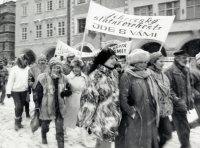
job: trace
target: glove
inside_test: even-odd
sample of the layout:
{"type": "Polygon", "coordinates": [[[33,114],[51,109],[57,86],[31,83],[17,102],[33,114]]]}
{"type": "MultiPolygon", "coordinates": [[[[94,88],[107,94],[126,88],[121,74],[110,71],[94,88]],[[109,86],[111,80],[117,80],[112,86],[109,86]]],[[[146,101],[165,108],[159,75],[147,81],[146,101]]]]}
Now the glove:
{"type": "Polygon", "coordinates": [[[63,90],[61,93],[61,97],[64,98],[65,97],[69,97],[72,93],[72,91],[70,90],[63,90]]]}
{"type": "Polygon", "coordinates": [[[35,108],[35,113],[39,113],[39,108],[35,108]]]}
{"type": "Polygon", "coordinates": [[[70,85],[69,83],[66,83],[66,88],[67,90],[71,90],[70,85]]]}
{"type": "Polygon", "coordinates": [[[194,109],[194,99],[192,98],[188,101],[190,101],[188,106],[188,110],[190,110],[194,109]]]}
{"type": "Polygon", "coordinates": [[[178,112],[187,112],[187,107],[186,102],[182,99],[181,99],[175,104],[174,105],[174,110],[178,112]]]}
{"type": "Polygon", "coordinates": [[[10,98],[11,96],[11,94],[7,94],[7,98],[10,98]]]}

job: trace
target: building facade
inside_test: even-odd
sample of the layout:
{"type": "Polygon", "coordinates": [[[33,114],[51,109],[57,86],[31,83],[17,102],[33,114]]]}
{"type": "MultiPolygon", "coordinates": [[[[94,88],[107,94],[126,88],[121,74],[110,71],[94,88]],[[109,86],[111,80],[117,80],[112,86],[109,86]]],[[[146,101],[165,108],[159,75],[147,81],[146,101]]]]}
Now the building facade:
{"type": "Polygon", "coordinates": [[[15,2],[11,1],[4,3],[0,5],[0,58],[5,58],[9,60],[14,60],[14,56],[15,42],[15,2]]]}
{"type": "Polygon", "coordinates": [[[36,59],[38,55],[43,54],[47,55],[48,60],[53,56],[56,47],[57,39],[67,43],[68,37],[68,18],[68,1],[66,0],[18,0],[16,3],[16,23],[15,30],[16,28],[15,48],[15,52],[16,56],[23,53],[28,53],[34,56],[33,59],[36,59]]]}
{"type": "MultiPolygon", "coordinates": [[[[83,36],[85,28],[86,19],[88,11],[89,5],[90,0],[75,0],[71,2],[71,33],[70,42],[71,46],[80,51],[83,38],[83,36]]],[[[88,52],[90,52],[104,48],[124,42],[128,40],[128,38],[110,35],[96,32],[86,31],[86,36],[84,41],[83,50],[83,51],[88,52]]],[[[95,0],[94,2],[101,4],[101,5],[120,12],[124,13],[128,13],[127,0],[95,0]]]]}
{"type": "MultiPolygon", "coordinates": [[[[175,18],[174,22],[167,37],[165,42],[163,44],[163,48],[166,50],[168,57],[172,57],[174,52],[181,49],[183,50],[187,50],[190,55],[190,56],[194,57],[199,51],[200,53],[200,0],[128,0],[128,8],[129,14],[137,15],[160,16],[167,16],[176,15],[175,18]]],[[[147,50],[151,52],[159,49],[162,44],[162,43],[154,40],[148,40],[134,39],[132,49],[139,48],[141,48],[147,50]]]]}

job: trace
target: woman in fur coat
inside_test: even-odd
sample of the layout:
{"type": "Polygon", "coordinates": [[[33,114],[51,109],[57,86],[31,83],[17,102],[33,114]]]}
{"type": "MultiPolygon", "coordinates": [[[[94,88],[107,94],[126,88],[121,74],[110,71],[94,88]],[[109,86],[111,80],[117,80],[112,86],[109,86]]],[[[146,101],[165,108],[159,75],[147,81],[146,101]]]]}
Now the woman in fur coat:
{"type": "Polygon", "coordinates": [[[127,57],[127,67],[121,77],[120,82],[120,104],[123,112],[122,116],[122,120],[119,129],[119,136],[116,137],[115,143],[115,147],[118,148],[158,148],[158,139],[157,128],[159,121],[159,113],[158,96],[157,87],[155,81],[152,79],[150,71],[147,67],[147,63],[150,57],[149,53],[141,49],[134,49],[127,57]]]}
{"type": "Polygon", "coordinates": [[[103,49],[95,58],[92,66],[89,71],[89,76],[87,86],[84,90],[81,97],[81,106],[79,114],[79,126],[87,128],[97,137],[97,142],[95,148],[111,148],[111,141],[114,141],[115,137],[118,133],[118,128],[121,118],[121,113],[119,105],[119,91],[117,81],[118,78],[114,75],[113,70],[116,63],[116,56],[114,52],[110,49],[103,49]]]}

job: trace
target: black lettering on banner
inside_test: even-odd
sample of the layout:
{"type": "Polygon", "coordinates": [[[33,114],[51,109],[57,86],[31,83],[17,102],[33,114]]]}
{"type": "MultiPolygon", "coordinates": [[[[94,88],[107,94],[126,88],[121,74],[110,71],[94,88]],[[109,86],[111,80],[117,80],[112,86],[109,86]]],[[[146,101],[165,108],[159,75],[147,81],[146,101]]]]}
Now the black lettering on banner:
{"type": "Polygon", "coordinates": [[[126,30],[124,29],[119,29],[119,33],[122,34],[126,34],[126,30]]]}
{"type": "Polygon", "coordinates": [[[108,31],[111,32],[115,32],[115,28],[113,27],[108,27],[108,31]]]}
{"type": "Polygon", "coordinates": [[[93,26],[93,28],[98,29],[99,29],[99,24],[94,23],[93,26]]]}

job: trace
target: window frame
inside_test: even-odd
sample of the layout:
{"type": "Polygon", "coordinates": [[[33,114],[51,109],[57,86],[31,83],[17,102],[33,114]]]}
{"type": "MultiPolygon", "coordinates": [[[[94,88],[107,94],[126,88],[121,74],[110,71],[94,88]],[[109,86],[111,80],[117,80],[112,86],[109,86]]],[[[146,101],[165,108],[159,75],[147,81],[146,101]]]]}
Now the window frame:
{"type": "Polygon", "coordinates": [[[38,39],[42,38],[42,24],[36,24],[36,39],[38,39]]]}
{"type": "Polygon", "coordinates": [[[46,3],[46,11],[53,11],[53,0],[47,0],[46,3]]]}
{"type": "Polygon", "coordinates": [[[28,31],[27,30],[27,26],[23,26],[21,31],[22,35],[21,33],[22,37],[23,42],[25,40],[27,40],[27,35],[28,31]]]}
{"type": "Polygon", "coordinates": [[[36,13],[38,14],[42,13],[42,3],[41,2],[37,2],[36,5],[36,13]],[[40,5],[40,8],[38,10],[38,6],[40,5]]]}
{"type": "Polygon", "coordinates": [[[23,5],[22,8],[22,16],[25,17],[27,16],[27,5],[23,5]]]}
{"type": "Polygon", "coordinates": [[[84,33],[85,29],[85,27],[84,28],[81,32],[80,30],[84,27],[80,28],[78,28],[82,26],[80,26],[80,22],[79,21],[81,20],[85,20],[85,24],[86,26],[86,18],[78,18],[77,21],[77,34],[79,34],[84,33]]]}
{"type": "Polygon", "coordinates": [[[134,15],[146,16],[153,16],[153,5],[145,5],[147,6],[135,7],[134,8],[134,15]],[[145,13],[146,11],[146,15],[141,15],[143,14],[142,13],[144,14],[144,11],[141,11],[145,8],[146,9],[145,13]],[[136,13],[136,9],[139,9],[139,13],[136,13]],[[151,9],[149,12],[148,7],[151,7],[151,9]],[[151,13],[152,13],[152,15],[148,15],[151,13]]]}
{"type": "Polygon", "coordinates": [[[87,0],[76,0],[76,5],[82,5],[87,3],[87,0]],[[80,2],[83,1],[85,2],[80,2]]]}
{"type": "Polygon", "coordinates": [[[58,36],[62,36],[66,35],[66,23],[63,19],[62,21],[59,21],[58,24],[58,36]]]}
{"type": "Polygon", "coordinates": [[[65,0],[58,0],[58,9],[60,9],[65,8],[65,0]]]}
{"type": "Polygon", "coordinates": [[[46,37],[53,37],[54,33],[53,35],[53,22],[48,22],[46,25],[46,32],[47,30],[46,34],[47,32],[46,37]],[[48,28],[48,26],[49,26],[49,27],[48,28]]]}
{"type": "Polygon", "coordinates": [[[188,0],[186,0],[186,18],[187,20],[192,19],[200,18],[200,14],[198,18],[198,15],[196,15],[197,7],[198,5],[200,8],[200,3],[198,4],[196,4],[196,0],[192,0],[192,3],[194,4],[188,5],[188,0]],[[193,8],[193,11],[192,18],[188,18],[188,8],[193,8]]]}
{"type": "Polygon", "coordinates": [[[161,16],[170,16],[175,15],[175,16],[175,20],[180,20],[180,15],[181,13],[180,12],[181,8],[180,10],[180,1],[171,1],[169,2],[163,3],[159,3],[158,6],[158,15],[161,16]],[[176,13],[176,10],[179,10],[179,16],[178,14],[179,18],[176,17],[178,16],[174,14],[176,13]],[[171,7],[169,8],[167,8],[167,4],[171,4],[171,7]],[[164,5],[163,9],[160,9],[161,4],[162,5],[164,5]],[[167,12],[170,12],[171,10],[171,15],[167,15],[167,12]],[[175,3],[178,2],[179,4],[178,6],[175,6],[175,3]],[[161,12],[164,12],[164,15],[161,15],[161,12]]]}

